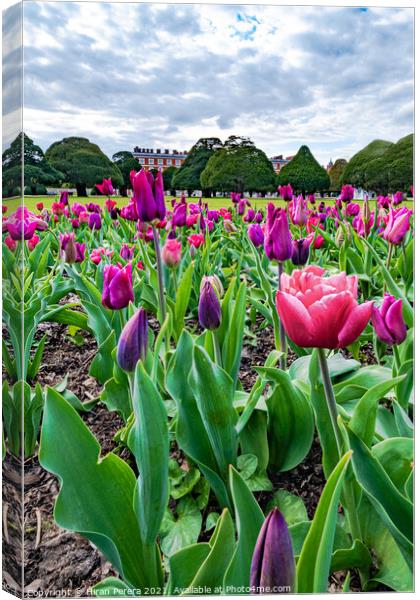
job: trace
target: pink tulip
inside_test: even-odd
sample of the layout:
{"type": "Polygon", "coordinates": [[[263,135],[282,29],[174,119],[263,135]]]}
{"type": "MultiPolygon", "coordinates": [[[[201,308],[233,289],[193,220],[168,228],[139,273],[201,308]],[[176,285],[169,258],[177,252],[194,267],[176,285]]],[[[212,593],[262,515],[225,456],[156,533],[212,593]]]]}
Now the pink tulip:
{"type": "Polygon", "coordinates": [[[193,246],[197,248],[204,244],[205,239],[204,238],[203,234],[199,233],[201,234],[194,234],[190,235],[187,239],[191,246],[193,246]]]}
{"type": "Polygon", "coordinates": [[[10,251],[13,252],[16,250],[17,245],[17,241],[12,238],[13,237],[7,236],[4,240],[4,242],[10,251]]]}
{"type": "Polygon", "coordinates": [[[39,243],[40,239],[38,235],[34,235],[27,243],[28,247],[28,249],[32,251],[36,246],[39,243]]]}
{"type": "Polygon", "coordinates": [[[169,267],[176,267],[180,263],[182,254],[182,244],[176,239],[167,239],[167,240],[162,249],[161,253],[163,262],[169,267]]]}
{"type": "Polygon", "coordinates": [[[283,273],[281,277],[281,291],[277,291],[276,302],[279,315],[288,336],[297,345],[303,347],[315,347],[331,349],[343,348],[351,344],[358,338],[365,328],[371,316],[373,301],[357,304],[357,276],[343,273],[328,277],[323,277],[325,270],[315,265],[311,265],[301,270],[294,270],[291,276],[283,273]]]}
{"type": "Polygon", "coordinates": [[[403,240],[410,228],[410,220],[412,211],[404,207],[395,210],[391,210],[388,216],[388,219],[386,227],[382,234],[384,239],[385,239],[390,243],[396,245],[400,244],[403,240]]]}

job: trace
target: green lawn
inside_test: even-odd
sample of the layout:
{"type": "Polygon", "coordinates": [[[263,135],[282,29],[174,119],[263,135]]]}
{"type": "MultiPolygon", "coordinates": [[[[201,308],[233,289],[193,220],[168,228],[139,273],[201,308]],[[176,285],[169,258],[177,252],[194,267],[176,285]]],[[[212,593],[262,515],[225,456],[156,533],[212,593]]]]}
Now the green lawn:
{"type": "MultiPolygon", "coordinates": [[[[57,196],[25,196],[24,202],[26,207],[33,212],[37,212],[36,205],[39,202],[43,202],[45,208],[50,209],[53,202],[58,200],[57,196]]],[[[210,209],[217,209],[231,206],[231,202],[230,198],[203,198],[203,202],[208,202],[210,209]]],[[[80,198],[73,195],[70,199],[70,205],[74,202],[79,202],[83,204],[90,202],[98,203],[103,206],[106,199],[104,196],[92,196],[80,198]]],[[[8,206],[7,214],[13,212],[20,205],[20,198],[13,198],[9,199],[3,199],[3,205],[8,206]]],[[[265,207],[268,202],[279,200],[266,198],[264,199],[251,199],[250,201],[253,207],[261,208],[265,207]]],[[[128,198],[118,197],[114,197],[114,199],[120,207],[128,203],[128,198]]],[[[323,199],[328,204],[333,204],[336,199],[323,199]]],[[[167,195],[166,199],[168,206],[172,197],[167,195]]],[[[375,200],[369,202],[372,209],[375,205],[375,200]]],[[[189,202],[197,202],[197,198],[190,198],[189,202]]],[[[410,206],[413,200],[410,199],[405,202],[410,206]]]]}

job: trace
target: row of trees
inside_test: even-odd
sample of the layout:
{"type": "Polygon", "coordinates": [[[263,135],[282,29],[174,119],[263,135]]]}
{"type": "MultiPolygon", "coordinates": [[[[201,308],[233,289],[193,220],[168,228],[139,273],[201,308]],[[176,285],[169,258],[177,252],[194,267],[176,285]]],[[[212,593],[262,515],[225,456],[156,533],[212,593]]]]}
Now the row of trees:
{"type": "MultiPolygon", "coordinates": [[[[413,181],[413,135],[409,135],[394,143],[375,140],[359,152],[348,162],[343,159],[336,160],[329,173],[317,162],[307,146],[302,146],[292,160],[276,176],[271,161],[248,137],[231,136],[223,143],[218,137],[201,138],[191,149],[181,168],[170,167],[163,172],[165,188],[173,193],[177,190],[202,190],[205,197],[217,192],[228,193],[232,191],[265,193],[275,191],[278,185],[291,183],[296,193],[338,192],[342,184],[346,183],[382,194],[399,190],[408,191],[413,181]]],[[[121,151],[114,154],[111,161],[97,145],[82,137],[69,137],[53,143],[45,153],[26,134],[20,134],[3,154],[3,196],[12,196],[21,194],[21,168],[22,148],[24,156],[24,193],[29,194],[46,194],[46,186],[75,186],[79,196],[87,196],[87,188],[92,188],[104,178],[110,178],[123,196],[131,186],[130,172],[140,167],[130,151],[121,151]]]]}

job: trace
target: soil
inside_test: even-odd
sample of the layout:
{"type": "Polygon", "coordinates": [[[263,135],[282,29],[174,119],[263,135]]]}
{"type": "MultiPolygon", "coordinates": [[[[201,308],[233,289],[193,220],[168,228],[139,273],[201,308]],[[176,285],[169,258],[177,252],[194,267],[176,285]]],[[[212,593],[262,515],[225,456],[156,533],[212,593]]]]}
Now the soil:
{"type": "MultiPolygon", "coordinates": [[[[59,489],[57,478],[43,470],[36,458],[30,459],[23,465],[25,476],[24,491],[21,487],[22,463],[7,453],[3,466],[3,515],[3,522],[7,524],[3,529],[3,571],[4,589],[19,595],[21,588],[22,516],[24,512],[24,545],[25,549],[24,592],[26,597],[40,590],[45,594],[82,597],[90,595],[89,588],[106,577],[116,575],[109,562],[105,561],[90,543],[79,534],[61,529],[54,524],[53,507],[59,489]]],[[[46,333],[47,339],[41,368],[36,379],[42,385],[58,385],[67,375],[67,388],[77,395],[82,402],[97,398],[100,392],[100,386],[88,373],[90,364],[96,352],[96,343],[93,337],[83,332],[83,345],[79,345],[68,335],[66,326],[52,323],[41,324],[37,337],[46,333]]],[[[310,519],[312,518],[325,482],[321,464],[321,448],[316,438],[309,454],[299,466],[288,472],[272,476],[274,490],[283,489],[298,495],[304,500],[310,519]]],[[[109,411],[99,402],[91,411],[82,415],[85,422],[100,442],[103,455],[115,449],[114,435],[124,424],[117,414],[109,411]]],[[[245,390],[250,390],[257,376],[251,372],[251,366],[264,364],[267,355],[274,347],[273,332],[269,327],[256,332],[256,345],[244,345],[240,379],[245,390]]],[[[340,574],[335,574],[331,581],[331,592],[341,590],[340,574]]],[[[263,509],[273,493],[257,493],[257,498],[263,509]]],[[[354,577],[350,588],[354,591],[360,591],[360,585],[354,577]]],[[[122,456],[131,463],[128,451],[124,450],[122,456]]],[[[288,364],[297,357],[289,352],[288,364]]],[[[178,450],[174,449],[173,454],[175,458],[180,459],[178,450]]],[[[209,507],[216,506],[210,496],[209,507]]]]}

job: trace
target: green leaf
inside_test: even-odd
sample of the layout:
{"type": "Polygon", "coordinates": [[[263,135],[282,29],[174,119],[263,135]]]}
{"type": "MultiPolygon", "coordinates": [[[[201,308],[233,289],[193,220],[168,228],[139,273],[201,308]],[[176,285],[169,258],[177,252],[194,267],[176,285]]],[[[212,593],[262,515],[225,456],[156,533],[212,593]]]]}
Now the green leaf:
{"type": "Polygon", "coordinates": [[[372,447],[372,454],[381,464],[395,486],[398,490],[402,490],[407,479],[413,471],[414,451],[414,440],[409,438],[402,437],[384,440],[372,447]]]}
{"type": "Polygon", "coordinates": [[[132,411],[130,395],[127,381],[123,382],[117,381],[114,376],[105,383],[105,385],[100,396],[100,401],[105,404],[109,411],[116,411],[123,419],[126,422],[132,411]]]}
{"type": "Polygon", "coordinates": [[[187,310],[190,298],[192,286],[192,280],[194,268],[194,264],[192,261],[183,273],[177,289],[174,313],[173,327],[175,340],[178,341],[184,326],[185,315],[187,310]]]}
{"type": "Polygon", "coordinates": [[[414,365],[414,359],[410,359],[403,363],[398,371],[398,375],[401,376],[406,375],[404,379],[397,385],[396,389],[396,393],[397,399],[402,408],[407,409],[412,395],[413,387],[414,365]]]}
{"type": "Polygon", "coordinates": [[[92,377],[96,378],[99,383],[104,384],[109,379],[111,372],[112,374],[114,360],[112,355],[113,351],[116,346],[116,339],[115,332],[111,331],[108,336],[97,349],[97,352],[90,366],[89,373],[92,377]]]}
{"type": "Polygon", "coordinates": [[[241,358],[246,311],[246,283],[244,282],[240,285],[230,317],[228,329],[223,341],[222,350],[222,361],[224,368],[231,377],[235,386],[238,376],[241,358]]]}
{"type": "Polygon", "coordinates": [[[352,430],[366,445],[370,446],[374,435],[377,412],[377,405],[380,399],[382,398],[392,389],[406,377],[404,376],[391,379],[377,384],[366,391],[357,404],[349,425],[352,430]]]}
{"type": "Polygon", "coordinates": [[[211,550],[210,544],[206,543],[198,543],[181,549],[176,553],[169,557],[169,567],[170,575],[166,591],[167,595],[180,595],[190,593],[192,595],[193,591],[189,589],[192,581],[197,572],[208,556],[211,550]]]}
{"type": "Polygon", "coordinates": [[[135,457],[139,473],[135,493],[134,506],[139,522],[142,539],[145,544],[153,544],[157,537],[168,500],[169,491],[168,480],[168,472],[169,438],[165,405],[155,385],[145,370],[140,360],[136,366],[134,382],[134,392],[132,400],[135,417],[135,423],[129,434],[128,445],[135,457]]]}
{"type": "Polygon", "coordinates": [[[97,441],[77,413],[57,391],[47,387],[47,395],[45,404],[39,455],[40,464],[48,471],[58,476],[61,481],[61,488],[55,504],[54,514],[56,522],[60,527],[81,533],[95,544],[120,573],[123,578],[135,587],[143,588],[154,583],[145,554],[133,505],[133,498],[136,479],[133,472],[125,462],[113,453],[100,460],[100,447],[97,441]]]}
{"type": "Polygon", "coordinates": [[[93,586],[92,591],[95,596],[104,597],[128,597],[139,596],[141,595],[137,590],[133,589],[126,583],[120,579],[113,577],[108,577],[97,584],[93,586]]]}
{"type": "Polygon", "coordinates": [[[396,488],[379,461],[353,431],[348,428],[349,442],[354,453],[352,463],[356,479],[368,497],[373,506],[396,541],[408,565],[412,568],[413,552],[412,544],[413,534],[413,505],[396,488]]]}
{"type": "Polygon", "coordinates": [[[292,469],[302,461],[309,451],[312,444],[314,431],[314,422],[312,409],[308,401],[299,389],[294,386],[287,372],[274,368],[257,368],[257,372],[276,384],[271,395],[267,398],[266,403],[268,411],[268,437],[270,457],[270,465],[277,471],[286,471],[292,469]]]}
{"type": "Polygon", "coordinates": [[[171,556],[185,546],[189,546],[197,541],[201,529],[202,519],[201,514],[193,498],[189,496],[180,500],[176,510],[176,516],[169,510],[165,512],[160,531],[161,548],[163,553],[167,556],[171,556]]]}
{"type": "Polygon", "coordinates": [[[308,517],[306,508],[303,499],[285,490],[281,489],[276,492],[267,506],[267,512],[278,506],[286,521],[288,526],[291,526],[299,522],[308,521],[308,517]]]}
{"type": "MultiPolygon", "coordinates": [[[[345,359],[343,355],[339,352],[329,357],[327,361],[331,379],[334,381],[334,379],[358,370],[361,366],[358,361],[351,359],[345,359]]],[[[311,356],[305,356],[299,358],[293,362],[289,369],[289,374],[291,379],[300,379],[306,382],[309,378],[311,356]]]]}
{"type": "Polygon", "coordinates": [[[252,557],[257,539],[264,520],[264,515],[250,490],[239,473],[231,466],[230,473],[230,487],[234,505],[235,513],[235,519],[238,535],[238,540],[234,555],[225,576],[224,583],[224,589],[227,594],[231,593],[242,586],[246,588],[249,586],[252,557]]]}
{"type": "Polygon", "coordinates": [[[347,452],[338,463],[328,479],[318,504],[314,518],[312,522],[301,551],[297,566],[298,593],[322,593],[327,591],[328,582],[337,516],[338,505],[345,472],[351,457],[352,452],[347,452]]]}
{"type": "Polygon", "coordinates": [[[398,431],[398,435],[402,437],[412,438],[414,434],[414,428],[413,424],[408,415],[402,407],[396,402],[394,402],[393,407],[394,416],[396,427],[398,431]]]}
{"type": "Polygon", "coordinates": [[[330,571],[334,572],[346,570],[353,568],[358,568],[367,569],[373,560],[368,549],[360,540],[356,539],[351,548],[339,549],[332,554],[330,571]]]}
{"type": "Polygon", "coordinates": [[[252,454],[243,454],[238,457],[237,463],[237,467],[240,473],[241,477],[245,480],[249,479],[255,472],[258,466],[258,460],[256,456],[252,454]]]}

